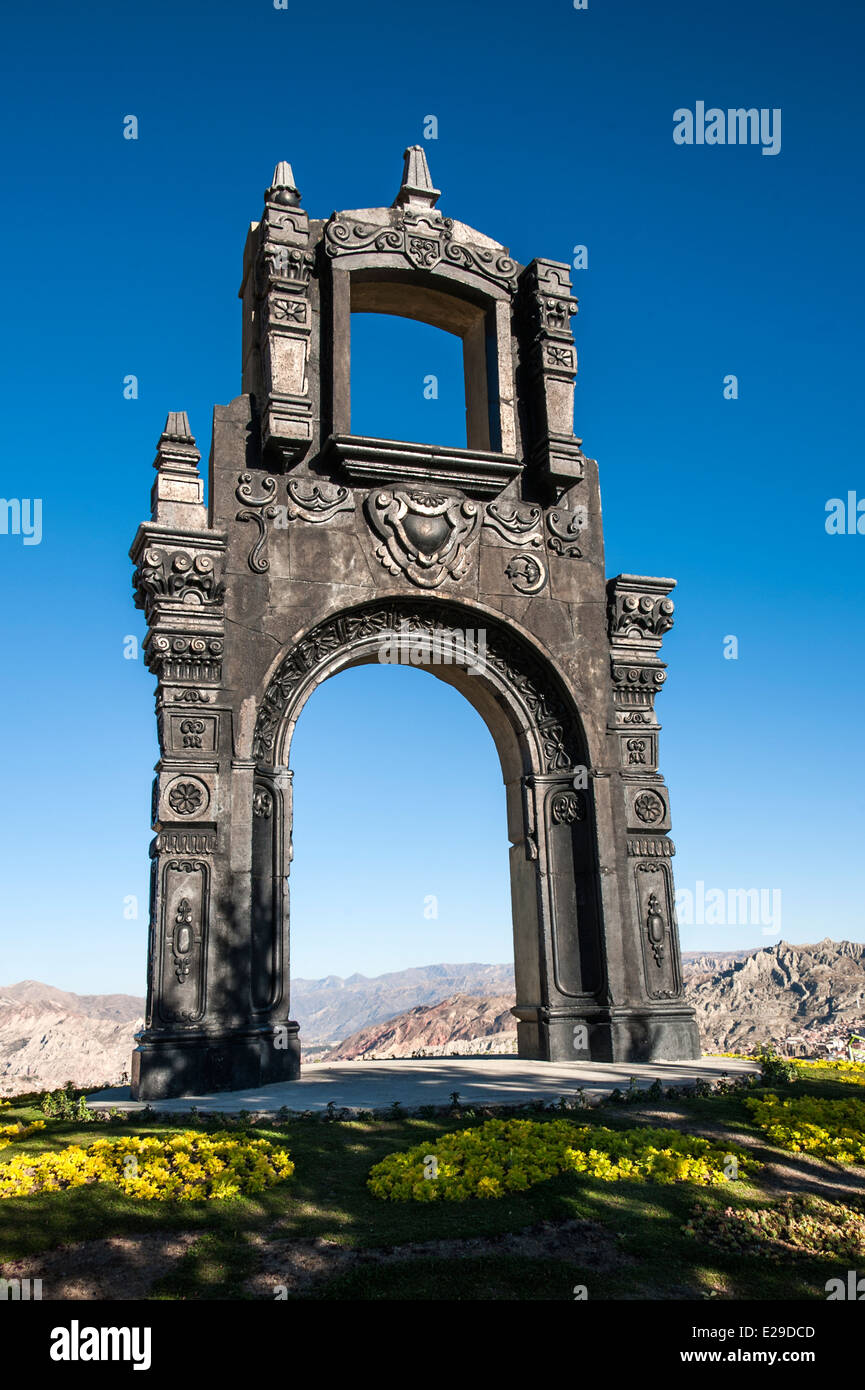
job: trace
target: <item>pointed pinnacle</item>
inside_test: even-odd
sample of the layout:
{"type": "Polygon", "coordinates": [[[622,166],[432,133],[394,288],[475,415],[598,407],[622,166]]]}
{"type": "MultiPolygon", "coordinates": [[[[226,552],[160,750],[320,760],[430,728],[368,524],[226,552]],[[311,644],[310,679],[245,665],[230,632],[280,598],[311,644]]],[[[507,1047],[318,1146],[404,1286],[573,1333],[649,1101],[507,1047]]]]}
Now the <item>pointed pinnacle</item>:
{"type": "Polygon", "coordinates": [[[418,207],[433,208],[441,194],[433,185],[425,153],[421,146],[415,145],[404,150],[404,165],[401,186],[393,204],[394,207],[418,207]]]}
{"type": "Polygon", "coordinates": [[[266,191],[265,200],[289,206],[298,206],[300,202],[300,194],[296,186],[291,165],[286,161],[280,161],[276,166],[271,185],[266,191]]]}
{"type": "Polygon", "coordinates": [[[157,445],[157,453],[153,465],[158,471],[181,472],[192,472],[197,474],[197,466],[200,455],[190,428],[188,417],[185,411],[168,413],[165,426],[157,445]]]}

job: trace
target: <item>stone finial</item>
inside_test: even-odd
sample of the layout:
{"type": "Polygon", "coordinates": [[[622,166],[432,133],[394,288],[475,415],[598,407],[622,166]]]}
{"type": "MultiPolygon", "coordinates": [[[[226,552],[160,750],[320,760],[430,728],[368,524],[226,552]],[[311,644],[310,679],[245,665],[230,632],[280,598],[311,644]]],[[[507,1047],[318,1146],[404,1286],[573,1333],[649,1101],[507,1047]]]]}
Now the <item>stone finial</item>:
{"type": "Polygon", "coordinates": [[[291,165],[286,161],[280,161],[276,166],[271,185],[265,192],[265,197],[267,201],[289,206],[300,206],[300,194],[295,183],[291,165]]]}
{"type": "Polygon", "coordinates": [[[206,527],[207,519],[203,501],[203,484],[198,467],[200,457],[186,412],[170,412],[158,443],[154,467],[157,471],[151,495],[152,518],[155,522],[186,528],[206,527]]]}
{"type": "Polygon", "coordinates": [[[432,181],[425,153],[421,146],[415,145],[404,150],[404,165],[401,185],[393,204],[394,207],[414,207],[433,208],[441,195],[439,190],[434,187],[432,181]]]}
{"type": "Polygon", "coordinates": [[[200,455],[190,428],[187,412],[170,412],[167,417],[165,426],[158,442],[154,467],[161,471],[197,472],[200,455]]]}
{"type": "Polygon", "coordinates": [[[173,443],[195,445],[195,439],[191,432],[187,412],[169,412],[159,443],[173,443]]]}

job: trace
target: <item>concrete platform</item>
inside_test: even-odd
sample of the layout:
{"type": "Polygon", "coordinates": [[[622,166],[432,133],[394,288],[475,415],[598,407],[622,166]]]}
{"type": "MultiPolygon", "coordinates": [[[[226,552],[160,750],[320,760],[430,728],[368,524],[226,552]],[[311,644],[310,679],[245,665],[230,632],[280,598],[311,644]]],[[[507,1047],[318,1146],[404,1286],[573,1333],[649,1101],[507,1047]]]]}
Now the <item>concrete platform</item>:
{"type": "MultiPolygon", "coordinates": [[[[397,1101],[409,1112],[425,1105],[446,1106],[453,1092],[458,1090],[461,1103],[520,1104],[538,1099],[556,1103],[561,1097],[575,1100],[581,1087],[588,1102],[596,1102],[617,1087],[626,1090],[632,1077],[642,1090],[659,1080],[663,1087],[692,1084],[699,1079],[716,1082],[725,1074],[732,1079],[760,1070],[757,1064],[734,1058],[707,1057],[698,1061],[645,1064],[573,1063],[539,1063],[511,1057],[483,1057],[422,1059],[306,1065],[300,1080],[239,1091],[220,1092],[148,1103],[153,1110],[179,1114],[193,1109],[222,1112],[253,1111],[321,1111],[332,1101],[336,1107],[352,1110],[380,1110],[397,1101]]],[[[128,1086],[95,1093],[88,1098],[89,1107],[134,1112],[147,1108],[147,1103],[132,1101],[128,1086]]]]}

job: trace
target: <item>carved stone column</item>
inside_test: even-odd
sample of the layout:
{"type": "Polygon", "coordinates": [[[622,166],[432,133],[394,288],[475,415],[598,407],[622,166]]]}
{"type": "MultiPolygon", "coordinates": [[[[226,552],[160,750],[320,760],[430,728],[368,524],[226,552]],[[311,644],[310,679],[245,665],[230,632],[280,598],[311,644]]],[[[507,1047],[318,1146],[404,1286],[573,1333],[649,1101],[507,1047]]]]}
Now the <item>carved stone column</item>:
{"type": "Polygon", "coordinates": [[[634,1004],[620,1011],[618,1027],[627,1037],[627,1045],[652,1057],[700,1056],[700,1047],[693,1010],[684,1004],[672,863],[675,847],[668,834],[670,827],[669,793],[658,767],[658,738],[660,730],[654,707],[655,696],[666,679],[666,667],[658,655],[664,634],[673,626],[674,605],[669,596],[676,583],[672,580],[621,574],[608,582],[608,621],[614,713],[609,731],[618,746],[618,771],[627,847],[625,898],[638,951],[640,988],[653,1010],[645,1015],[634,1004]]]}
{"type": "Polygon", "coordinates": [[[213,978],[217,959],[214,888],[218,872],[220,750],[230,735],[230,711],[221,695],[224,636],[224,534],[208,529],[198,468],[199,455],[185,413],[170,414],[157,451],[151,522],[140,527],[129,555],[137,565],[133,579],[137,606],[143,609],[149,626],[144,648],[146,663],[157,679],[156,703],[160,750],[153,789],[150,939],[146,1027],[133,1058],[133,1091],[143,1098],[165,1094],[165,1085],[207,1085],[199,1041],[213,1029],[213,978]]]}

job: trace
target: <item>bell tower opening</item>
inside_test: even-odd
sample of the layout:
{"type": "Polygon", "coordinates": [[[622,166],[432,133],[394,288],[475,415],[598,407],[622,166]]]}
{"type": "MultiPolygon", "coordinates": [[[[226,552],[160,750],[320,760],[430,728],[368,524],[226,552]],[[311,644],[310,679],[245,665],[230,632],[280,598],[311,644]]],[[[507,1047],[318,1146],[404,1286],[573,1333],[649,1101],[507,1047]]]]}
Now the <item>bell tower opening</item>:
{"type": "Polygon", "coordinates": [[[352,435],[444,445],[462,449],[467,447],[466,398],[462,341],[456,335],[424,322],[393,314],[352,309],[351,320],[351,431],[352,435]]]}

